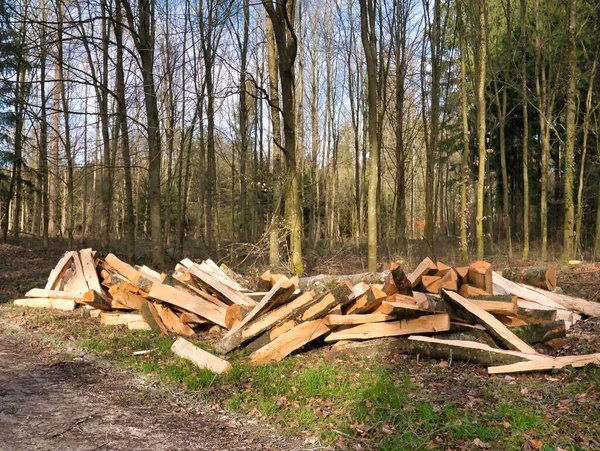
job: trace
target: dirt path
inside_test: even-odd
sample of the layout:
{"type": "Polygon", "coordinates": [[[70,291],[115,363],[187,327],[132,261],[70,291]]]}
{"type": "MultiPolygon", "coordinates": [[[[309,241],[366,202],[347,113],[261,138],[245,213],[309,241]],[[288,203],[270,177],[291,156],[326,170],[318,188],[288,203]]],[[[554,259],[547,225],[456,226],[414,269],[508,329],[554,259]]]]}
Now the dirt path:
{"type": "Polygon", "coordinates": [[[299,443],[280,437],[262,425],[255,425],[235,419],[214,407],[192,400],[171,388],[157,387],[145,380],[102,363],[51,351],[44,345],[30,341],[22,333],[6,333],[0,326],[0,450],[141,450],[285,450],[302,449],[299,443]]]}

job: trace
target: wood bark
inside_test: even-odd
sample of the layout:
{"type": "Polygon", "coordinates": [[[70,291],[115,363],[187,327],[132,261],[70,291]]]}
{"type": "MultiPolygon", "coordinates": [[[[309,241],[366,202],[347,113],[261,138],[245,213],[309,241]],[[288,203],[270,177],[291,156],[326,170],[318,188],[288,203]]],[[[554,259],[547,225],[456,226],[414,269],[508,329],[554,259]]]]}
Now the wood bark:
{"type": "Polygon", "coordinates": [[[160,126],[158,107],[154,77],[155,4],[155,0],[138,0],[138,9],[135,17],[129,0],[122,0],[125,9],[129,27],[137,32],[134,35],[134,42],[139,55],[144,87],[144,100],[147,124],[147,137],[149,157],[149,170],[148,170],[151,235],[152,245],[152,261],[154,266],[161,267],[164,262],[164,245],[162,232],[161,207],[161,149],[160,126]]]}
{"type": "Polygon", "coordinates": [[[476,230],[477,252],[477,257],[479,260],[483,259],[485,242],[483,233],[484,213],[484,201],[485,173],[487,152],[486,117],[486,101],[485,97],[486,79],[487,49],[487,24],[486,13],[487,7],[486,0],[478,0],[479,22],[478,20],[479,44],[477,84],[477,128],[478,150],[478,173],[477,196],[476,230]]]}
{"type": "Polygon", "coordinates": [[[377,182],[379,175],[378,101],[377,96],[378,83],[377,78],[377,40],[375,28],[376,24],[375,16],[376,10],[376,4],[374,0],[360,0],[361,30],[361,38],[365,55],[367,70],[367,82],[369,150],[368,223],[368,270],[374,273],[377,269],[377,246],[378,242],[377,231],[378,224],[377,209],[377,182]]]}
{"type": "Polygon", "coordinates": [[[284,145],[283,149],[286,163],[286,217],[289,229],[289,235],[291,268],[294,273],[303,273],[302,252],[302,238],[300,192],[300,187],[296,164],[296,136],[294,99],[295,95],[295,87],[294,64],[297,53],[297,39],[294,27],[294,2],[280,1],[273,4],[272,0],[263,0],[262,2],[271,20],[277,48],[279,75],[281,83],[281,90],[282,112],[284,135],[284,145]]]}
{"type": "Polygon", "coordinates": [[[568,13],[568,40],[569,44],[568,59],[568,86],[566,104],[567,111],[566,122],[565,156],[564,159],[564,222],[563,245],[563,258],[567,260],[575,259],[574,232],[574,201],[573,197],[574,185],[574,163],[575,142],[577,138],[577,126],[576,122],[577,108],[577,99],[578,95],[577,88],[577,53],[576,30],[577,23],[576,8],[577,2],[574,0],[569,0],[567,9],[568,13]]]}

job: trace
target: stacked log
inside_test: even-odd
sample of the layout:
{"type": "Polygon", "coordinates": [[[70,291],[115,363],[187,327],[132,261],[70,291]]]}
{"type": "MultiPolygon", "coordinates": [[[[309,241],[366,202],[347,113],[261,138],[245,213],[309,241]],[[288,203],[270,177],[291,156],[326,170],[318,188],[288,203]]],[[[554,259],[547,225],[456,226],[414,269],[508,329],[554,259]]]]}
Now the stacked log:
{"type": "Polygon", "coordinates": [[[24,300],[17,300],[14,304],[65,309],[84,307],[85,317],[96,318],[105,326],[123,325],[131,329],[151,330],[164,335],[174,334],[179,336],[172,350],[202,367],[220,373],[232,368],[228,362],[196,347],[181,337],[195,338],[203,331],[217,326],[223,334],[213,347],[217,353],[226,354],[243,347],[249,354],[248,361],[253,364],[277,362],[311,342],[324,346],[332,345],[336,352],[352,352],[373,346],[383,338],[398,351],[440,358],[463,359],[490,365],[490,375],[505,372],[539,370],[567,365],[580,366],[586,363],[598,363],[597,356],[553,359],[536,351],[531,344],[564,337],[569,327],[584,315],[600,317],[599,304],[543,290],[556,284],[555,272],[547,268],[516,268],[502,270],[514,282],[494,272],[489,262],[477,261],[466,267],[454,267],[426,258],[409,274],[398,263],[392,264],[388,273],[341,277],[314,277],[309,281],[267,271],[259,277],[254,291],[240,284],[232,271],[209,260],[199,262],[183,259],[172,274],[159,273],[145,266],[131,266],[111,253],[101,260],[92,249],[66,252],[50,274],[45,288],[30,290],[24,300]],[[317,281],[327,280],[334,287],[317,293],[308,287],[323,288],[317,281]],[[470,340],[456,339],[457,334],[466,335],[470,340]],[[522,281],[531,282],[534,286],[525,286],[522,281]]]}

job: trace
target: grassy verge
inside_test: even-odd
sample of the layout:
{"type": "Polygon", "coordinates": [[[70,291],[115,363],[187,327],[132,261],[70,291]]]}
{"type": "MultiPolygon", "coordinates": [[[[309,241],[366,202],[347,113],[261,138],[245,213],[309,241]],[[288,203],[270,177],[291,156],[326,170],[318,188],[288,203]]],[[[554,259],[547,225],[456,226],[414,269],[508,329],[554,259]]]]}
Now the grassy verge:
{"type": "MultiPolygon", "coordinates": [[[[107,357],[116,365],[129,368],[166,382],[178,384],[210,401],[276,426],[290,434],[304,436],[308,442],[337,449],[383,449],[387,450],[432,449],[522,449],[523,443],[542,444],[544,450],[571,450],[600,449],[600,371],[594,368],[550,374],[527,375],[516,378],[488,377],[484,368],[473,365],[424,360],[398,355],[384,361],[342,358],[331,360],[318,350],[290,357],[277,364],[252,367],[247,365],[241,352],[231,354],[232,371],[219,377],[171,354],[172,337],[158,337],[153,332],[129,331],[122,327],[100,327],[98,320],[84,319],[74,313],[0,306],[0,313],[11,322],[78,346],[90,353],[107,357]],[[133,351],[151,350],[147,355],[134,356],[133,351]]],[[[208,349],[207,341],[193,340],[197,345],[208,349]]]]}

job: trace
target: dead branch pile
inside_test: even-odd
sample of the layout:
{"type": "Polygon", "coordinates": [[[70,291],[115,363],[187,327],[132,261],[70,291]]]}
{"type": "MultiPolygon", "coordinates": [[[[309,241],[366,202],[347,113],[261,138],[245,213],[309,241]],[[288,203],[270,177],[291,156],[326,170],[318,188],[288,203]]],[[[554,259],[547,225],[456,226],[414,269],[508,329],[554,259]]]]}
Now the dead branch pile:
{"type": "Polygon", "coordinates": [[[344,280],[322,293],[299,290],[299,278],[266,272],[259,278],[255,292],[242,286],[230,270],[209,260],[198,263],[184,258],[171,275],[157,272],[145,266],[133,267],[111,254],[99,260],[91,249],[66,252],[51,273],[44,289],[33,289],[14,304],[65,309],[84,308],[84,316],[98,317],[103,325],[125,324],[127,328],[154,330],[164,335],[172,333],[179,335],[172,348],[177,354],[217,373],[227,371],[231,366],[228,362],[197,347],[180,336],[192,337],[201,331],[216,326],[225,333],[213,348],[223,355],[241,347],[250,351],[249,361],[254,364],[279,361],[315,339],[338,350],[355,348],[358,342],[386,337],[400,337],[391,342],[401,352],[446,359],[459,359],[488,365],[489,374],[542,370],[600,363],[600,354],[554,358],[541,354],[531,346],[542,341],[558,347],[569,328],[584,316],[600,317],[600,304],[554,292],[557,276],[551,267],[504,268],[503,274],[493,272],[490,263],[478,260],[467,267],[452,267],[426,258],[408,275],[397,264],[384,274],[380,284],[344,280]],[[456,334],[467,335],[469,339],[456,339],[456,334]]]}

